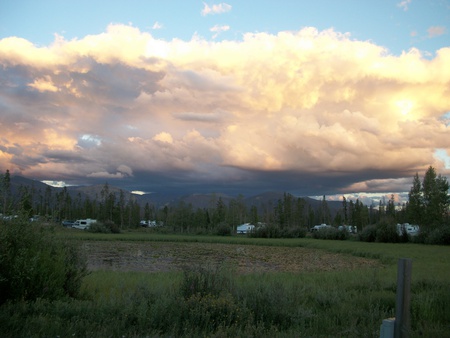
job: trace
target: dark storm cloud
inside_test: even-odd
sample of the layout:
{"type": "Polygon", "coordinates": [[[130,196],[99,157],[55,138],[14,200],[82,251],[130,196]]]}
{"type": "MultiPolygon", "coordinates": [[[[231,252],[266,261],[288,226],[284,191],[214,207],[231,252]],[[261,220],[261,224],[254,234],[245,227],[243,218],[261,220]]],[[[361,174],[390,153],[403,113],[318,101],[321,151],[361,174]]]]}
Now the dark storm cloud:
{"type": "Polygon", "coordinates": [[[450,127],[444,115],[449,111],[450,48],[441,48],[433,59],[425,59],[416,49],[398,56],[388,55],[385,49],[370,42],[353,40],[347,35],[329,30],[321,32],[310,26],[297,32],[261,33],[246,34],[241,41],[207,42],[198,37],[188,41],[169,41],[159,40],[130,26],[110,25],[105,33],[70,41],[59,38],[49,47],[36,47],[24,39],[10,38],[0,40],[0,167],[45,180],[64,180],[68,182],[109,183],[128,189],[151,191],[156,189],[230,191],[245,193],[273,190],[294,192],[299,195],[343,194],[358,191],[407,191],[415,171],[422,173],[431,165],[448,175],[449,136],[450,127]]]}

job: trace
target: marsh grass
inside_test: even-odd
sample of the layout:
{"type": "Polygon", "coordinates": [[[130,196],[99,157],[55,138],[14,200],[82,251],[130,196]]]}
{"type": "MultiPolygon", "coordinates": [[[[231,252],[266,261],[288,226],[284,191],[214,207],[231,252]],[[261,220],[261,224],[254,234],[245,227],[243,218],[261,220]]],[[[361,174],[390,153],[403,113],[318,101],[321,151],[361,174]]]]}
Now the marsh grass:
{"type": "Polygon", "coordinates": [[[246,245],[282,246],[303,247],[381,260],[383,264],[375,268],[361,268],[350,271],[319,271],[298,273],[274,272],[239,274],[235,266],[223,263],[187,265],[182,271],[152,273],[107,271],[95,271],[84,278],[80,298],[64,301],[38,300],[34,302],[19,302],[6,304],[0,308],[0,335],[36,337],[46,336],[121,337],[289,337],[378,337],[381,320],[395,315],[397,259],[403,257],[413,258],[413,277],[411,292],[412,337],[447,337],[450,328],[449,257],[449,248],[414,244],[391,244],[305,239],[253,239],[240,237],[176,236],[134,233],[112,235],[77,233],[73,236],[80,239],[141,241],[146,240],[180,242],[208,242],[246,245]]]}

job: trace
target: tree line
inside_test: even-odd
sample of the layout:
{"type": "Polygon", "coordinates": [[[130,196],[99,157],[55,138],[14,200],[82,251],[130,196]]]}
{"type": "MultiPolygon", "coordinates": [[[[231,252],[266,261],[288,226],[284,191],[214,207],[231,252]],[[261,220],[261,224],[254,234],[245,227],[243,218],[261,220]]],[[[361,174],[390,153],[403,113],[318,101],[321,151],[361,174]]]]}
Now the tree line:
{"type": "Polygon", "coordinates": [[[269,202],[258,207],[254,205],[248,207],[242,195],[225,202],[220,196],[213,194],[208,207],[196,208],[191,204],[181,201],[175,204],[160,207],[147,203],[142,207],[134,197],[126,197],[124,190],[112,191],[107,183],[104,184],[99,195],[94,198],[84,197],[79,193],[73,198],[65,187],[55,194],[48,185],[44,191],[37,190],[32,186],[20,186],[18,196],[12,196],[10,174],[8,170],[0,176],[1,208],[3,215],[12,215],[20,212],[31,218],[34,214],[55,221],[70,219],[93,218],[103,222],[112,222],[122,229],[139,226],[140,220],[154,220],[175,232],[192,232],[199,231],[212,232],[220,226],[234,227],[245,222],[256,224],[261,223],[274,225],[282,229],[305,227],[309,228],[322,223],[338,226],[344,224],[353,225],[362,230],[367,225],[387,220],[393,223],[410,223],[430,227],[449,223],[449,209],[450,199],[448,194],[449,184],[445,177],[437,174],[434,168],[430,166],[421,182],[418,173],[414,176],[408,202],[401,205],[395,203],[394,194],[387,202],[384,198],[377,204],[365,205],[359,200],[347,200],[343,195],[341,208],[332,215],[325,195],[317,208],[313,208],[306,199],[286,193],[277,202],[269,202]]]}

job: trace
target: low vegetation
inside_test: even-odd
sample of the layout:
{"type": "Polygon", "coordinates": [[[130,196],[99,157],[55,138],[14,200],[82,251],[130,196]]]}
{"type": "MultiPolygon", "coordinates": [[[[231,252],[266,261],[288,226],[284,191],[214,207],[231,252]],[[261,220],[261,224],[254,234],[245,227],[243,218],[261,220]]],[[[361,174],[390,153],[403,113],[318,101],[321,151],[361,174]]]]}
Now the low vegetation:
{"type": "MultiPolygon", "coordinates": [[[[359,241],[317,240],[313,238],[252,238],[245,236],[220,236],[166,235],[142,231],[124,232],[119,234],[93,233],[68,229],[59,229],[53,232],[47,227],[38,225],[24,242],[31,244],[31,237],[40,238],[47,248],[51,237],[51,243],[65,243],[64,247],[53,244],[54,256],[48,252],[48,257],[65,256],[67,243],[71,246],[89,241],[94,246],[97,240],[116,249],[116,241],[137,245],[149,245],[155,241],[163,247],[170,245],[174,248],[173,255],[181,245],[198,257],[213,257],[215,245],[222,255],[231,256],[231,252],[246,253],[249,260],[257,259],[270,263],[280,248],[290,249],[277,257],[279,264],[287,264],[297,250],[307,250],[295,260],[309,256],[305,263],[317,268],[298,271],[268,269],[261,272],[243,272],[233,260],[221,259],[192,259],[178,270],[154,273],[102,270],[95,270],[86,276],[84,269],[77,270],[82,282],[75,293],[60,292],[50,297],[40,293],[32,297],[20,296],[11,297],[0,306],[0,335],[5,337],[82,336],[140,337],[145,336],[168,337],[217,336],[242,337],[284,337],[317,336],[377,337],[382,319],[395,316],[396,260],[401,257],[413,258],[412,303],[412,336],[443,337],[448,333],[450,305],[448,259],[450,247],[405,243],[367,243],[359,241]],[[328,265],[330,254],[346,263],[345,267],[332,263],[337,269],[316,269],[322,264],[328,265]],[[372,265],[352,265],[352,260],[357,261],[359,256],[379,263],[372,265]],[[221,250],[221,245],[245,249],[231,251],[221,250]],[[262,250],[250,251],[251,246],[262,250]]],[[[22,236],[21,226],[35,227],[24,221],[17,229],[10,224],[2,229],[2,242],[13,229],[22,236]]],[[[50,271],[50,264],[33,265],[47,275],[50,271]]],[[[13,255],[7,249],[2,252],[2,262],[13,255]]],[[[66,271],[60,264],[58,259],[53,259],[57,271],[66,271]]],[[[27,288],[34,290],[30,283],[27,288]]]]}
{"type": "Polygon", "coordinates": [[[38,224],[30,225],[26,219],[22,218],[10,221],[0,221],[0,287],[2,291],[0,297],[0,304],[10,301],[34,301],[38,299],[58,300],[67,297],[74,297],[78,296],[83,277],[87,274],[86,263],[76,246],[78,243],[71,241],[65,241],[55,237],[51,230],[38,224]]]}

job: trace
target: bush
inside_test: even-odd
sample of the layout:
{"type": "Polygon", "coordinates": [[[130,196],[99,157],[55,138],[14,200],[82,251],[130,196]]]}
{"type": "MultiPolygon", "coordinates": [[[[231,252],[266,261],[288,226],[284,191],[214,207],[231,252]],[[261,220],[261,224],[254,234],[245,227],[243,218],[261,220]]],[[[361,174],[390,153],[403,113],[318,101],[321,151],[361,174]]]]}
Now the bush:
{"type": "Polygon", "coordinates": [[[181,286],[181,290],[183,297],[187,299],[194,295],[218,295],[232,287],[233,282],[230,271],[223,265],[214,266],[210,265],[197,265],[195,266],[190,266],[185,268],[183,272],[183,278],[181,286]]]}
{"type": "Polygon", "coordinates": [[[450,225],[445,225],[447,226],[442,226],[436,228],[430,232],[428,234],[425,239],[425,243],[427,244],[442,245],[450,245],[450,225]]]}
{"type": "Polygon", "coordinates": [[[90,232],[97,233],[120,233],[120,229],[119,226],[112,221],[106,220],[108,221],[102,222],[98,222],[92,223],[88,229],[86,229],[90,232]]]}
{"type": "Polygon", "coordinates": [[[377,226],[376,235],[376,242],[391,243],[396,243],[400,242],[400,237],[398,234],[396,225],[385,221],[381,221],[377,226]]]}
{"type": "Polygon", "coordinates": [[[302,227],[293,227],[285,229],[284,228],[284,233],[283,237],[286,238],[302,238],[306,237],[307,232],[306,228],[302,227]]]}
{"type": "Polygon", "coordinates": [[[63,298],[68,296],[75,297],[79,294],[82,279],[87,273],[87,266],[86,261],[80,254],[74,243],[61,241],[55,237],[51,228],[36,224],[31,224],[24,218],[18,220],[0,223],[0,287],[2,291],[0,295],[0,305],[9,300],[33,300],[40,298],[53,300],[63,298]]]}
{"type": "Polygon", "coordinates": [[[349,238],[349,234],[347,230],[340,230],[334,227],[325,227],[327,228],[322,228],[314,232],[313,233],[313,238],[318,239],[341,240],[345,240],[349,238]]]}
{"type": "Polygon", "coordinates": [[[249,237],[258,238],[281,238],[282,236],[282,232],[281,228],[275,225],[271,224],[267,224],[267,225],[255,228],[253,231],[248,234],[249,237]]]}
{"type": "Polygon", "coordinates": [[[232,232],[232,228],[226,223],[224,222],[220,222],[222,223],[219,223],[216,229],[216,234],[220,236],[230,236],[232,232]]]}
{"type": "Polygon", "coordinates": [[[369,242],[374,242],[376,241],[377,229],[376,225],[370,225],[365,227],[364,227],[359,236],[360,241],[369,242]]]}
{"type": "Polygon", "coordinates": [[[271,225],[262,226],[257,228],[253,231],[248,234],[249,237],[258,238],[304,238],[307,232],[305,228],[299,227],[295,227],[281,228],[277,225],[269,224],[271,225]]]}

